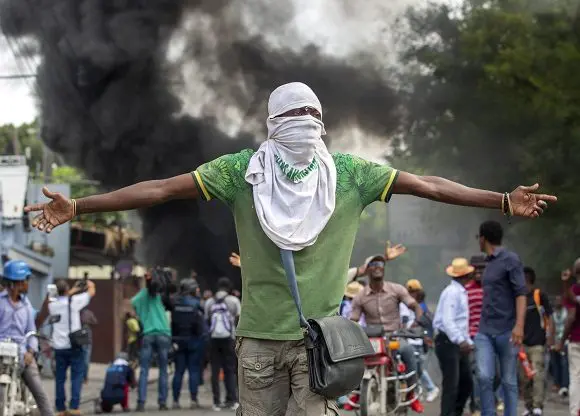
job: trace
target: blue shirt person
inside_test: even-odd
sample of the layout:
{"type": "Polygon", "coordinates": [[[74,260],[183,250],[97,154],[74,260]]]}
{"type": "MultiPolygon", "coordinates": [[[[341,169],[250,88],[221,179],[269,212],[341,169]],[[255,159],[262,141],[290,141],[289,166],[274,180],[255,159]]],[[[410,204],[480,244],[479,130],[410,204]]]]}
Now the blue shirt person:
{"type": "Polygon", "coordinates": [[[481,224],[479,234],[480,250],[487,254],[485,270],[482,277],[483,289],[483,305],[479,331],[474,340],[476,348],[476,358],[480,391],[482,416],[496,415],[494,390],[493,385],[496,372],[496,360],[499,361],[500,372],[505,404],[504,416],[515,416],[517,412],[518,391],[517,374],[517,354],[519,346],[523,340],[524,324],[527,305],[526,300],[527,290],[522,263],[516,254],[502,247],[503,230],[500,224],[494,221],[488,221],[481,224]]]}
{"type": "Polygon", "coordinates": [[[22,377],[24,382],[36,401],[41,416],[53,415],[53,410],[42,383],[37,365],[33,355],[38,349],[38,341],[35,336],[30,336],[24,344],[25,335],[30,332],[36,332],[34,309],[26,296],[28,289],[28,280],[31,274],[29,266],[23,261],[11,260],[4,265],[2,285],[6,288],[0,294],[0,341],[10,339],[20,345],[20,357],[23,368],[22,377]]]}

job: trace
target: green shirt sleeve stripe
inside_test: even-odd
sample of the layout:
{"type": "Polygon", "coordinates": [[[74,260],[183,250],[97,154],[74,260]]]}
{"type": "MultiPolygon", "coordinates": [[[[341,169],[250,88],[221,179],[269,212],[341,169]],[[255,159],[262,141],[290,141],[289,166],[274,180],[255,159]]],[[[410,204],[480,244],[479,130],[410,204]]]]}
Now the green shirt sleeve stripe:
{"type": "Polygon", "coordinates": [[[399,170],[393,169],[388,180],[386,185],[381,195],[380,201],[385,202],[389,202],[392,195],[393,186],[396,181],[399,174],[399,170]]]}
{"type": "Polygon", "coordinates": [[[192,175],[195,182],[198,187],[201,191],[201,195],[204,200],[207,201],[211,200],[211,197],[201,178],[201,177],[197,171],[197,170],[192,172],[192,175]]]}

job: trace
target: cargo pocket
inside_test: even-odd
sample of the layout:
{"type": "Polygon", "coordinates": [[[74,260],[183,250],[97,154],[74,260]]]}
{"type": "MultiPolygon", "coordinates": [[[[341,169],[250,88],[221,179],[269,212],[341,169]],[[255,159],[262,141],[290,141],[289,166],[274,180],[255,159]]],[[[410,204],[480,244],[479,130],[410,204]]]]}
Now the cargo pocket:
{"type": "Polygon", "coordinates": [[[326,399],[326,403],[325,416],[340,416],[339,411],[338,405],[337,405],[336,401],[332,400],[326,399]]]}
{"type": "Polygon", "coordinates": [[[242,344],[243,338],[244,337],[236,337],[235,342],[235,353],[239,358],[239,352],[242,344]]]}
{"type": "Polygon", "coordinates": [[[274,366],[274,357],[255,356],[257,357],[245,357],[241,358],[241,364],[243,368],[243,381],[250,390],[257,390],[266,388],[273,384],[275,371],[274,366]]]}
{"type": "Polygon", "coordinates": [[[298,354],[298,362],[299,368],[301,372],[308,373],[308,362],[307,355],[306,351],[305,351],[298,354]]]}

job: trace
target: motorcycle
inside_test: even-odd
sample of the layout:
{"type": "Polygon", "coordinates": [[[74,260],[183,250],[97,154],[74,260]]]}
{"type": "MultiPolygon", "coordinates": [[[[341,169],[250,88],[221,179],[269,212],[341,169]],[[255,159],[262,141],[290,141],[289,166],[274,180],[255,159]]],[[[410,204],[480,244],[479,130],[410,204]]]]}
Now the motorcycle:
{"type": "Polygon", "coordinates": [[[406,415],[410,405],[421,397],[421,387],[417,381],[412,384],[408,381],[414,376],[416,381],[416,371],[406,372],[406,366],[402,359],[400,351],[400,339],[419,339],[424,338],[424,331],[402,330],[389,333],[385,333],[382,326],[368,326],[365,330],[375,351],[374,355],[365,358],[365,364],[366,368],[360,388],[359,408],[361,416],[406,415]]]}
{"type": "Polygon", "coordinates": [[[9,338],[0,341],[0,416],[25,416],[37,414],[37,407],[34,399],[26,387],[21,377],[22,369],[20,361],[20,349],[21,345],[26,345],[30,337],[35,336],[42,339],[44,337],[33,330],[24,336],[22,343],[18,343],[9,338]]]}

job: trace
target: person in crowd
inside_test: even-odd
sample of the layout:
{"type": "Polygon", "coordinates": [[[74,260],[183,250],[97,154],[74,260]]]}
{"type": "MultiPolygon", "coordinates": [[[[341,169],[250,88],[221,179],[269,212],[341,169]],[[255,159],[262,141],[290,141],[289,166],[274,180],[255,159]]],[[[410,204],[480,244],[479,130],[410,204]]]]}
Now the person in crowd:
{"type": "Polygon", "coordinates": [[[129,310],[125,316],[125,323],[127,331],[127,345],[128,359],[130,364],[132,368],[136,368],[139,358],[139,349],[140,339],[142,335],[142,330],[141,325],[138,319],[134,310],[129,310]]]}
{"type": "Polygon", "coordinates": [[[192,278],[181,280],[179,293],[171,306],[171,329],[173,341],[176,346],[175,361],[175,372],[172,385],[173,393],[173,409],[180,409],[179,401],[183,378],[186,370],[189,374],[189,389],[192,409],[199,408],[198,391],[202,360],[205,350],[205,337],[206,327],[204,319],[204,312],[201,306],[200,298],[198,297],[199,289],[197,282],[192,278]]]}
{"type": "Polygon", "coordinates": [[[442,292],[436,309],[434,320],[434,329],[438,332],[435,338],[435,351],[438,358],[442,374],[442,381],[441,416],[453,416],[462,415],[465,405],[471,394],[473,382],[469,356],[474,347],[473,342],[469,334],[469,311],[467,291],[464,287],[474,270],[465,258],[457,258],[452,261],[451,265],[447,267],[446,272],[453,280],[442,292]]]}
{"type": "MultiPolygon", "coordinates": [[[[483,301],[483,288],[481,279],[485,268],[485,256],[481,255],[473,255],[470,260],[470,264],[474,269],[471,280],[466,283],[465,287],[468,296],[469,316],[469,332],[471,340],[474,340],[475,336],[479,330],[479,326],[483,301]]],[[[474,350],[470,354],[470,363],[473,374],[473,386],[470,401],[470,410],[473,416],[479,416],[481,409],[479,397],[480,397],[477,379],[477,368],[474,350]]]]}
{"type": "Polygon", "coordinates": [[[103,387],[100,394],[100,398],[98,405],[103,413],[111,413],[115,405],[121,405],[123,412],[130,412],[129,399],[129,390],[136,387],[136,382],[134,370],[129,363],[129,357],[127,353],[121,352],[109,367],[107,368],[103,387]]]}
{"type": "MultiPolygon", "coordinates": [[[[469,311],[469,320],[470,336],[473,341],[479,329],[483,299],[482,275],[486,265],[485,256],[481,255],[473,255],[470,260],[470,264],[475,268],[471,279],[467,282],[465,286],[468,295],[469,311]]],[[[470,363],[473,374],[473,384],[472,393],[470,399],[470,410],[473,416],[479,416],[481,411],[479,386],[476,359],[474,350],[470,354],[470,363]]],[[[499,361],[496,359],[496,374],[494,378],[494,389],[496,400],[496,410],[503,413],[504,407],[499,366],[499,361]]]]}
{"type": "Polygon", "coordinates": [[[569,408],[571,416],[580,416],[580,317],[577,318],[577,310],[580,297],[580,258],[575,261],[572,271],[566,269],[562,274],[562,278],[564,289],[564,304],[567,309],[567,318],[562,337],[554,350],[558,352],[564,351],[565,343],[568,342],[569,382],[569,408]]]}
{"type": "Polygon", "coordinates": [[[241,313],[241,307],[239,299],[230,294],[231,290],[231,282],[227,277],[223,277],[218,280],[218,290],[213,298],[208,299],[205,305],[205,316],[209,325],[210,343],[210,358],[212,377],[213,409],[217,411],[225,407],[236,411],[238,405],[238,396],[236,386],[236,369],[234,344],[235,334],[235,329],[241,313]],[[221,397],[219,381],[220,371],[223,371],[226,393],[225,403],[221,403],[221,397]]]}
{"type": "Polygon", "coordinates": [[[34,355],[38,348],[38,341],[36,337],[32,337],[23,345],[24,338],[27,333],[36,330],[34,319],[34,310],[30,302],[25,295],[28,291],[28,280],[32,274],[27,262],[16,260],[10,260],[3,265],[2,284],[3,289],[0,293],[0,339],[10,338],[21,345],[20,350],[20,357],[22,365],[22,378],[26,386],[33,396],[41,416],[50,416],[54,414],[49,398],[44,389],[37,364],[34,355]]]}
{"type": "MultiPolygon", "coordinates": [[[[355,281],[366,287],[369,283],[369,279],[366,270],[366,268],[373,256],[369,256],[364,260],[363,264],[357,267],[352,267],[348,269],[347,276],[347,282],[353,282],[355,281]]],[[[385,252],[384,257],[390,261],[391,261],[403,254],[407,251],[407,248],[401,244],[399,244],[392,246],[391,242],[387,240],[385,247],[385,252]]]]}
{"type": "Polygon", "coordinates": [[[545,356],[546,350],[554,345],[553,333],[553,321],[552,317],[553,311],[547,295],[535,286],[536,278],[536,272],[530,267],[523,267],[528,291],[527,298],[527,311],[525,319],[523,346],[535,372],[534,378],[530,379],[522,375],[524,400],[526,408],[523,415],[542,416],[545,398],[545,356]]]}
{"type": "MultiPolygon", "coordinates": [[[[567,346],[563,345],[562,350],[556,351],[554,347],[550,353],[550,367],[555,389],[561,397],[567,397],[568,395],[569,380],[568,367],[567,346]]],[[[554,323],[555,345],[558,345],[562,340],[566,321],[568,315],[567,310],[564,306],[562,296],[555,296],[553,318],[554,323]]]]}
{"type": "Polygon", "coordinates": [[[407,194],[444,203],[494,209],[506,214],[536,219],[556,197],[537,193],[539,185],[521,186],[510,192],[501,193],[471,188],[436,176],[422,176],[400,171],[390,166],[370,162],[348,154],[330,154],[321,138],[325,133],[320,101],[310,87],[298,81],[279,86],[271,93],[268,104],[267,138],[257,151],[249,149],[226,155],[197,167],[194,171],[169,178],[141,182],[112,192],[72,200],[44,188],[43,193],[50,201],[26,206],[25,212],[39,211],[31,225],[46,233],[80,214],[139,209],[179,199],[222,200],[234,213],[242,263],[243,308],[237,333],[242,339],[237,348],[239,362],[254,363],[253,368],[244,368],[239,374],[240,397],[243,413],[261,416],[320,414],[337,411],[334,402],[309,390],[308,368],[301,364],[306,353],[303,336],[281,262],[280,249],[292,251],[303,309],[308,318],[320,318],[336,314],[344,292],[344,283],[361,214],[366,206],[376,201],[388,202],[393,194],[407,194]],[[256,384],[273,371],[275,381],[256,389],[256,384]],[[323,291],[319,290],[321,276],[327,276],[323,291]]]}
{"type": "Polygon", "coordinates": [[[497,221],[486,221],[480,225],[478,238],[481,251],[487,255],[485,268],[482,279],[483,285],[483,298],[481,318],[478,332],[474,338],[480,393],[482,416],[496,415],[496,398],[494,392],[494,380],[496,373],[496,360],[499,360],[502,390],[505,404],[504,416],[516,416],[518,396],[517,365],[517,352],[523,341],[525,317],[527,308],[526,299],[527,291],[522,263],[516,254],[502,247],[503,229],[497,221]]]}
{"type": "MultiPolygon", "coordinates": [[[[426,364],[427,363],[426,356],[427,349],[424,339],[409,339],[408,342],[415,350],[418,358],[417,363],[420,376],[420,382],[427,392],[425,399],[428,402],[433,402],[438,398],[440,391],[431,378],[428,372],[426,364]]],[[[424,293],[422,285],[418,279],[411,279],[406,283],[406,287],[409,293],[417,302],[421,308],[424,314],[431,316],[427,308],[422,308],[420,298],[422,293],[424,293]]],[[[403,303],[400,303],[399,306],[402,325],[406,328],[413,328],[416,324],[415,313],[403,303]]]]}
{"type": "Polygon", "coordinates": [[[81,414],[79,407],[83,380],[86,368],[85,363],[85,352],[82,347],[89,341],[87,336],[83,338],[80,312],[89,305],[96,292],[95,284],[89,280],[78,281],[72,289],[65,279],[60,279],[55,282],[57,288],[58,298],[48,304],[49,316],[60,317],[59,321],[53,324],[52,342],[56,364],[55,385],[55,403],[58,414],[72,416],[81,414]],[[69,368],[70,366],[71,389],[71,396],[68,411],[66,405],[65,385],[69,368]],[[70,341],[76,336],[72,334],[80,334],[79,339],[74,344],[70,341]]]}
{"type": "Polygon", "coordinates": [[[168,376],[167,371],[169,351],[171,347],[171,332],[165,306],[167,301],[163,299],[158,287],[153,280],[154,270],[149,270],[145,275],[145,286],[132,298],[131,303],[142,326],[142,336],[139,360],[140,369],[138,391],[137,412],[144,412],[147,395],[149,369],[154,351],[157,355],[159,371],[158,388],[158,406],[161,411],[167,410],[168,376]]]}
{"type": "Polygon", "coordinates": [[[89,342],[83,346],[85,363],[85,368],[83,380],[86,385],[88,381],[89,370],[91,361],[93,339],[92,332],[93,327],[97,325],[98,321],[96,317],[92,311],[88,308],[84,308],[81,312],[81,323],[83,327],[87,330],[89,342]]]}
{"type": "MultiPolygon", "coordinates": [[[[404,286],[384,280],[384,271],[386,259],[382,255],[371,257],[366,269],[370,284],[354,298],[350,320],[359,321],[364,312],[366,325],[382,325],[385,331],[390,332],[400,329],[401,321],[399,303],[403,303],[414,311],[417,321],[422,315],[422,309],[404,286]]],[[[418,371],[418,365],[414,347],[402,339],[400,352],[408,372],[418,371]]],[[[412,400],[411,407],[414,411],[420,413],[424,411],[423,406],[413,392],[409,392],[407,400],[412,400]]],[[[409,378],[410,385],[416,383],[415,375],[409,378]]]]}
{"type": "MultiPolygon", "coordinates": [[[[364,286],[358,282],[354,281],[347,284],[344,295],[343,300],[339,308],[339,314],[345,318],[350,319],[351,314],[352,310],[352,304],[353,300],[364,288],[364,286]]],[[[365,326],[364,315],[363,313],[358,323],[362,325],[360,326],[365,326]]]]}

